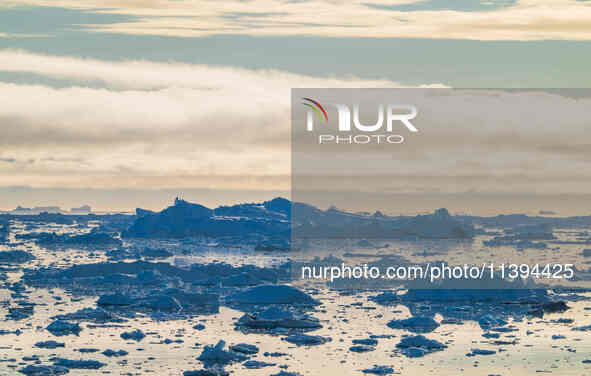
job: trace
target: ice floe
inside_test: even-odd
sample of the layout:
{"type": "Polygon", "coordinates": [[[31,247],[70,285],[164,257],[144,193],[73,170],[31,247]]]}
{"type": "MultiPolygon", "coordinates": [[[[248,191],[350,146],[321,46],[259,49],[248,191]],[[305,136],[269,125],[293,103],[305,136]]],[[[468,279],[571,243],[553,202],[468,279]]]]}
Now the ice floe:
{"type": "Polygon", "coordinates": [[[56,320],[49,325],[46,329],[54,335],[57,336],[64,336],[72,334],[77,335],[82,331],[82,329],[79,324],[61,320],[56,320]]]}
{"type": "Polygon", "coordinates": [[[418,335],[414,336],[410,336],[402,338],[400,342],[395,346],[400,350],[402,354],[410,358],[421,357],[430,353],[444,350],[447,346],[441,343],[436,340],[427,338],[422,335],[418,335]]]}
{"type": "Polygon", "coordinates": [[[298,306],[315,306],[321,304],[319,302],[304,292],[294,287],[286,285],[265,285],[252,288],[246,291],[231,295],[226,298],[226,302],[230,304],[245,305],[243,304],[254,305],[268,305],[272,304],[298,306]]]}
{"type": "Polygon", "coordinates": [[[325,344],[331,340],[330,338],[319,336],[315,336],[304,334],[295,334],[284,338],[282,338],[286,341],[290,343],[295,344],[299,346],[312,346],[325,344]]]}
{"type": "Polygon", "coordinates": [[[241,362],[247,360],[247,358],[244,354],[226,350],[223,349],[226,345],[225,341],[221,340],[214,346],[212,345],[205,346],[201,354],[197,359],[201,361],[206,367],[210,367],[216,365],[225,365],[237,362],[241,362]]]}
{"type": "Polygon", "coordinates": [[[416,333],[428,333],[433,331],[440,326],[436,321],[429,317],[419,316],[414,316],[409,318],[400,320],[393,320],[387,323],[387,326],[394,329],[404,329],[416,333]]]}

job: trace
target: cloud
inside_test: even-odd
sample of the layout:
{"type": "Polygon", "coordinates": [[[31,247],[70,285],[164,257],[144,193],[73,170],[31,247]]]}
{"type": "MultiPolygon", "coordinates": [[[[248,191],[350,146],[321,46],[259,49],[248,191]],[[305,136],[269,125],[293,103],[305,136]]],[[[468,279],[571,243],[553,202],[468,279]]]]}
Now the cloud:
{"type": "Polygon", "coordinates": [[[109,187],[151,186],[155,188],[186,187],[204,187],[288,189],[290,161],[290,87],[399,87],[397,83],[386,80],[320,78],[269,70],[251,70],[228,67],[135,61],[117,62],[33,54],[21,51],[0,50],[0,71],[28,73],[75,83],[71,86],[58,88],[39,85],[28,85],[0,82],[0,94],[3,99],[0,115],[1,134],[0,147],[20,160],[35,160],[30,165],[3,171],[3,184],[24,184],[35,186],[93,187],[99,185],[109,187]]]}
{"type": "Polygon", "coordinates": [[[258,97],[264,96],[267,90],[284,90],[293,87],[349,87],[353,86],[368,87],[400,87],[400,84],[387,80],[364,80],[353,77],[349,79],[335,78],[321,78],[295,74],[274,70],[255,70],[238,68],[176,63],[158,63],[147,61],[127,61],[117,62],[83,58],[42,55],[23,51],[0,49],[0,71],[33,73],[54,78],[91,82],[98,81],[104,83],[108,88],[146,90],[170,88],[188,88],[207,91],[225,90],[223,89],[257,91],[258,97]]]}
{"type": "MultiPolygon", "coordinates": [[[[28,185],[34,187],[53,187],[123,189],[141,188],[162,189],[192,188],[288,191],[290,187],[291,162],[290,91],[292,87],[323,88],[400,88],[396,82],[381,80],[322,78],[277,71],[142,61],[112,61],[33,54],[24,51],[0,50],[0,72],[17,72],[55,79],[71,84],[57,87],[0,82],[0,96],[4,99],[0,111],[0,147],[15,163],[0,163],[1,185],[28,185]]],[[[425,85],[435,90],[401,92],[403,103],[414,103],[420,108],[418,137],[409,137],[403,148],[372,150],[386,153],[382,164],[372,165],[375,184],[365,184],[366,189],[382,191],[428,191],[454,193],[467,191],[506,192],[585,192],[591,189],[591,175],[585,172],[591,157],[587,118],[591,98],[580,91],[555,91],[509,92],[493,90],[462,91],[436,90],[442,85],[425,85]]],[[[367,166],[367,162],[350,153],[332,150],[343,171],[367,166]]],[[[310,155],[309,163],[319,170],[337,171],[329,159],[310,155]]],[[[314,184],[325,184],[319,178],[314,184]]]]}
{"type": "Polygon", "coordinates": [[[588,21],[591,17],[591,6],[585,2],[574,0],[518,0],[512,5],[492,10],[486,7],[469,11],[422,7],[412,10],[400,10],[396,5],[425,2],[421,0],[357,0],[353,1],[315,0],[301,2],[282,0],[254,0],[248,1],[234,0],[219,2],[204,0],[191,1],[145,0],[13,0],[12,4],[61,7],[92,11],[100,13],[125,14],[136,17],[131,21],[104,24],[84,25],[88,31],[98,32],[196,37],[225,34],[238,34],[258,36],[280,36],[285,35],[388,38],[432,38],[486,40],[591,40],[591,30],[588,26],[588,21]]]}
{"type": "Polygon", "coordinates": [[[35,34],[15,33],[6,33],[0,32],[0,38],[36,38],[49,37],[49,35],[47,34],[35,34]]]}
{"type": "MultiPolygon", "coordinates": [[[[544,91],[464,90],[408,90],[400,92],[390,91],[386,97],[394,103],[413,103],[420,111],[413,123],[419,128],[418,134],[408,134],[402,125],[398,131],[405,137],[405,144],[395,147],[387,144],[353,147],[334,144],[318,146],[305,131],[297,145],[298,156],[293,161],[292,188],[301,193],[305,191],[333,193],[333,197],[344,197],[343,192],[364,192],[370,197],[387,192],[394,193],[436,192],[447,193],[475,192],[521,194],[582,194],[591,190],[591,174],[585,167],[591,160],[591,138],[588,133],[588,117],[586,108],[591,106],[590,97],[573,97],[569,90],[548,92],[544,91]]],[[[311,96],[323,102],[323,92],[311,92],[311,96]]],[[[303,109],[300,118],[304,119],[303,109]]]]}
{"type": "MultiPolygon", "coordinates": [[[[0,50],[0,72],[16,72],[63,82],[57,87],[0,82],[0,146],[3,156],[0,164],[1,186],[29,186],[36,189],[49,188],[120,190],[182,190],[288,192],[292,185],[291,166],[290,89],[294,87],[321,88],[395,88],[401,86],[389,80],[342,79],[301,75],[281,71],[142,61],[114,61],[41,55],[24,51],[0,50]]],[[[380,163],[372,164],[355,154],[332,149],[331,159],[311,154],[297,160],[325,172],[325,177],[310,179],[309,188],[334,187],[335,191],[361,191],[360,186],[371,194],[417,193],[458,194],[473,192],[492,194],[581,194],[591,190],[591,175],[587,167],[591,158],[591,140],[588,135],[588,110],[591,106],[589,91],[560,91],[445,90],[435,83],[432,90],[410,90],[399,93],[403,102],[417,104],[419,134],[408,138],[402,148],[378,150],[380,163]],[[355,178],[336,182],[330,178],[331,172],[345,173],[350,170],[355,178]],[[371,172],[363,176],[358,173],[360,168],[371,172]]]]}

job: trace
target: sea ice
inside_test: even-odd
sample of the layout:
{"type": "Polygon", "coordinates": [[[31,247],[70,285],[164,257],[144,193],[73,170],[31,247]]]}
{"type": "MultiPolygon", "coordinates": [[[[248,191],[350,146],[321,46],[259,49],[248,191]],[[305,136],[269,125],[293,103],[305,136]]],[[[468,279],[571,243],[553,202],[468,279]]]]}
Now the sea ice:
{"type": "Polygon", "coordinates": [[[246,344],[242,343],[242,344],[233,345],[229,347],[230,350],[236,352],[244,354],[249,355],[257,354],[259,352],[259,348],[258,347],[254,345],[246,344]]]}
{"type": "Polygon", "coordinates": [[[0,263],[5,264],[20,264],[28,262],[35,259],[33,255],[27,252],[20,250],[15,250],[11,251],[0,251],[0,263]]]}
{"type": "Polygon", "coordinates": [[[395,346],[401,350],[401,352],[408,357],[421,357],[432,352],[444,350],[447,346],[435,340],[426,338],[422,335],[415,336],[411,336],[402,338],[400,342],[395,346]]]}
{"type": "Polygon", "coordinates": [[[134,303],[132,299],[128,296],[121,293],[117,293],[113,294],[104,295],[100,296],[97,302],[97,305],[102,306],[126,306],[130,305],[134,303]]]}
{"type": "Polygon", "coordinates": [[[60,320],[56,320],[49,325],[46,329],[54,335],[57,336],[63,336],[73,334],[78,335],[82,330],[78,323],[73,323],[65,321],[60,320]]]}
{"type": "Polygon", "coordinates": [[[123,323],[128,321],[108,311],[104,310],[100,308],[84,308],[80,310],[72,313],[54,316],[53,319],[61,320],[74,321],[83,321],[95,323],[105,323],[109,322],[116,323],[123,323]]]}
{"type": "Polygon", "coordinates": [[[247,361],[242,364],[245,368],[250,369],[258,369],[266,367],[274,366],[277,364],[273,363],[270,363],[253,360],[248,360],[250,361],[247,361]]]}
{"type": "Polygon", "coordinates": [[[65,344],[60,342],[55,342],[57,341],[50,340],[50,341],[37,342],[34,346],[38,348],[51,349],[55,349],[59,347],[65,347],[65,344]]]}
{"type": "Polygon", "coordinates": [[[288,342],[293,344],[305,346],[309,346],[320,345],[330,341],[330,338],[319,336],[314,336],[303,334],[294,334],[283,339],[288,342]]]}
{"type": "Polygon", "coordinates": [[[48,365],[29,365],[18,371],[28,376],[57,376],[64,375],[69,373],[69,369],[64,367],[53,365],[54,366],[48,365]]]}
{"type": "Polygon", "coordinates": [[[49,360],[54,361],[54,365],[64,367],[70,369],[100,369],[107,364],[94,360],[73,360],[62,358],[54,358],[49,360]]]}
{"type": "Polygon", "coordinates": [[[349,346],[349,351],[357,353],[363,353],[373,351],[375,350],[375,347],[366,345],[355,345],[350,347],[349,346]]]}
{"type": "Polygon", "coordinates": [[[496,354],[496,351],[492,350],[482,349],[473,349],[472,348],[471,353],[467,354],[467,356],[482,355],[491,355],[496,354]]]}
{"type": "Polygon", "coordinates": [[[128,355],[128,352],[124,350],[120,350],[116,351],[111,349],[108,349],[104,351],[103,350],[102,354],[108,357],[119,357],[128,355]]]}
{"type": "Polygon", "coordinates": [[[141,330],[137,329],[135,331],[129,332],[124,332],[120,334],[120,337],[125,340],[133,340],[138,342],[142,340],[145,336],[145,335],[141,330]]]}
{"type": "Polygon", "coordinates": [[[371,368],[362,370],[362,372],[366,374],[381,375],[385,375],[394,373],[394,369],[392,367],[375,365],[371,368]]]}
{"type": "Polygon", "coordinates": [[[369,338],[367,339],[356,339],[352,340],[352,343],[355,344],[361,345],[376,346],[378,343],[377,339],[369,338]]]}
{"type": "Polygon", "coordinates": [[[248,313],[244,315],[237,321],[236,325],[241,328],[248,329],[257,329],[272,330],[280,328],[299,330],[305,331],[322,328],[322,326],[317,319],[309,315],[295,313],[278,307],[272,306],[258,313],[248,313]]]}
{"type": "Polygon", "coordinates": [[[414,316],[409,318],[401,320],[393,320],[387,323],[387,326],[393,329],[404,329],[416,333],[427,333],[431,332],[436,329],[440,325],[436,321],[429,317],[419,316],[414,316]]]}
{"type": "Polygon", "coordinates": [[[226,302],[232,304],[255,304],[259,305],[276,304],[287,304],[292,305],[315,306],[320,304],[320,303],[304,292],[294,287],[286,285],[264,285],[249,289],[249,290],[232,295],[226,298],[226,302]]]}

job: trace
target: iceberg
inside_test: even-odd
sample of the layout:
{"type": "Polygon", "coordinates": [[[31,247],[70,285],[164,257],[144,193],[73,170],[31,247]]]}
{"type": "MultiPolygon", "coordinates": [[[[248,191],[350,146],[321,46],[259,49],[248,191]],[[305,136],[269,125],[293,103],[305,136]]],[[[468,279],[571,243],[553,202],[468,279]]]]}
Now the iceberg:
{"type": "Polygon", "coordinates": [[[249,289],[249,290],[232,295],[226,298],[226,302],[232,304],[242,304],[261,305],[280,304],[296,306],[318,306],[320,303],[309,295],[294,287],[286,285],[264,285],[249,289]]]}
{"type": "Polygon", "coordinates": [[[418,316],[414,316],[407,319],[399,320],[393,320],[387,323],[387,326],[393,329],[404,329],[416,333],[428,333],[433,331],[440,326],[436,321],[429,317],[418,316]]]}

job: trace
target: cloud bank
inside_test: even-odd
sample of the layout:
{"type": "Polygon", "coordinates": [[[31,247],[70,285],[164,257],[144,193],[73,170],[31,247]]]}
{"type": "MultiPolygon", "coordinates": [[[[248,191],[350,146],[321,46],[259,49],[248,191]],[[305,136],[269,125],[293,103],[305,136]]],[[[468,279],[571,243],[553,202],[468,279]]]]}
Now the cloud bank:
{"type": "Polygon", "coordinates": [[[3,186],[28,185],[36,187],[171,188],[187,187],[204,188],[289,190],[290,146],[290,87],[400,87],[397,83],[386,80],[375,80],[320,78],[275,71],[140,61],[117,62],[33,54],[21,51],[0,50],[0,71],[36,74],[72,84],[59,88],[40,85],[26,85],[0,81],[0,94],[4,99],[0,111],[0,123],[2,127],[0,158],[9,158],[13,163],[0,163],[3,186]]]}
{"type": "MultiPolygon", "coordinates": [[[[314,77],[277,71],[142,61],[110,61],[34,54],[24,51],[0,50],[0,72],[35,75],[63,82],[59,87],[0,82],[1,107],[0,168],[2,186],[14,186],[121,189],[220,189],[286,191],[290,189],[291,161],[290,92],[291,87],[370,88],[397,88],[400,84],[386,80],[343,79],[314,77]]],[[[374,166],[377,191],[408,192],[489,192],[585,193],[591,189],[591,175],[585,171],[591,157],[587,115],[591,101],[586,93],[534,92],[521,94],[490,90],[452,96],[446,90],[416,95],[411,101],[420,106],[420,135],[392,152],[383,166],[374,166]]],[[[345,157],[346,166],[355,167],[355,160],[345,157]]]]}
{"type": "Polygon", "coordinates": [[[433,1],[431,8],[426,0],[357,0],[353,1],[329,0],[292,1],[284,0],[219,1],[199,0],[191,1],[143,0],[12,0],[9,4],[60,7],[112,14],[123,14],[134,16],[134,20],[107,24],[83,25],[88,31],[97,32],[195,37],[225,34],[238,34],[258,36],[283,36],[287,35],[389,38],[432,38],[484,40],[591,40],[591,32],[588,21],[591,17],[591,7],[586,1],[568,0],[516,0],[514,4],[492,8],[484,5],[497,3],[493,0],[482,4],[474,0],[474,10],[469,11],[452,5],[457,2],[433,1]],[[418,3],[418,7],[404,9],[399,6],[418,3]],[[451,4],[447,9],[436,4],[451,4]]]}
{"type": "MultiPolygon", "coordinates": [[[[294,87],[319,88],[398,88],[400,84],[387,80],[344,79],[315,77],[278,71],[143,61],[111,61],[35,54],[24,51],[0,50],[0,71],[8,78],[10,73],[25,74],[61,83],[55,86],[0,82],[0,94],[3,100],[0,110],[0,187],[27,186],[39,189],[102,190],[106,192],[136,192],[149,190],[165,192],[207,192],[288,192],[291,186],[290,119],[290,89],[294,87]]],[[[376,194],[458,195],[475,198],[477,194],[566,195],[586,194],[591,188],[591,174],[586,170],[591,157],[587,118],[591,100],[589,91],[541,91],[526,93],[484,90],[455,95],[454,91],[432,90],[407,98],[421,108],[417,126],[422,131],[401,147],[384,154],[384,165],[372,165],[373,174],[338,185],[337,190],[356,190],[361,179],[376,194]]],[[[347,168],[359,168],[359,162],[353,154],[333,155],[347,168]]],[[[312,165],[330,176],[333,166],[311,156],[312,165]]],[[[314,179],[310,186],[332,184],[330,180],[314,179]]],[[[424,87],[443,87],[435,83],[424,87]]]]}

